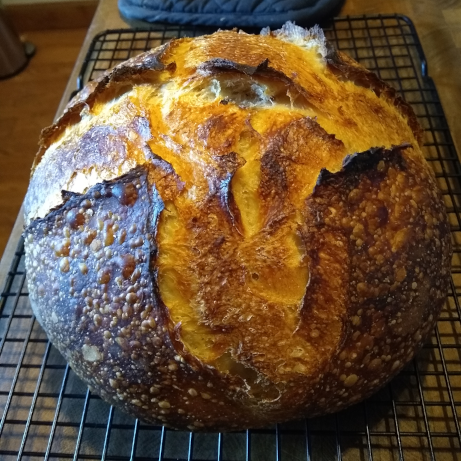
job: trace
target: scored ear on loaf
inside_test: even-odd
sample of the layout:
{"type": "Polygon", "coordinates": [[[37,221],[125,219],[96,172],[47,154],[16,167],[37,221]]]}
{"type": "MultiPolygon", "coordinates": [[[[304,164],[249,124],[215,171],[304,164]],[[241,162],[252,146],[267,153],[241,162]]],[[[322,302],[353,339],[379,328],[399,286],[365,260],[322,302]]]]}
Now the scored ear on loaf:
{"type": "Polygon", "coordinates": [[[237,430],[338,411],[369,396],[402,369],[429,336],[445,300],[450,276],[451,242],[445,207],[433,175],[421,152],[422,131],[412,110],[385,82],[342,53],[331,49],[319,27],[306,30],[289,23],[280,30],[253,35],[235,31],[220,31],[211,35],[176,40],[122,63],[85,87],[68,105],[58,122],[43,131],[24,206],[26,263],[32,309],[49,337],[77,373],[104,400],[146,421],[189,430],[237,430]]]}

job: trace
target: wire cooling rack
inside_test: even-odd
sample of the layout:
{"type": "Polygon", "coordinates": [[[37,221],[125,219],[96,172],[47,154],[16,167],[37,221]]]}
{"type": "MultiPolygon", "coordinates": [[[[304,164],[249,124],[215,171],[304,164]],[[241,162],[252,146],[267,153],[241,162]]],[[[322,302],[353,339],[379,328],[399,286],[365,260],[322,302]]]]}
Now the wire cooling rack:
{"type": "MultiPolygon", "coordinates": [[[[18,247],[0,303],[0,455],[1,461],[20,460],[92,460],[275,461],[328,461],[332,460],[371,461],[461,461],[461,311],[458,297],[461,290],[461,168],[434,84],[428,76],[425,58],[413,25],[408,18],[400,16],[363,16],[334,19],[326,28],[327,37],[340,49],[351,55],[397,89],[413,107],[425,132],[425,154],[434,170],[450,216],[454,248],[452,283],[448,299],[438,324],[426,346],[398,377],[370,399],[336,415],[279,425],[265,429],[227,434],[192,434],[144,424],[119,412],[92,395],[51,345],[32,314],[28,299],[22,241],[18,247]]],[[[160,26],[147,31],[118,30],[105,32],[94,38],[78,81],[78,88],[115,64],[172,38],[202,34],[209,30],[170,26],[160,26]]]]}

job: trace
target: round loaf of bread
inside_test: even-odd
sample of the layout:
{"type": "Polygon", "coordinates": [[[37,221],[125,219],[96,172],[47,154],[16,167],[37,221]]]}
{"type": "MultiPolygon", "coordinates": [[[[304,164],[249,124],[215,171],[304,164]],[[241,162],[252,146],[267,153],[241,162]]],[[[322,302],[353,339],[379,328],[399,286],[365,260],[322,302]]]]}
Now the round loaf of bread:
{"type": "Polygon", "coordinates": [[[52,341],[77,373],[104,400],[148,422],[189,430],[236,430],[337,411],[369,396],[402,369],[430,334],[444,302],[449,284],[451,249],[449,228],[443,200],[420,148],[422,133],[412,109],[385,83],[344,54],[330,49],[320,28],[306,30],[287,23],[281,30],[253,35],[235,31],[220,31],[212,35],[176,40],[119,65],[91,83],[71,101],[59,121],[44,130],[25,203],[25,247],[30,299],[34,313],[52,341]]]}

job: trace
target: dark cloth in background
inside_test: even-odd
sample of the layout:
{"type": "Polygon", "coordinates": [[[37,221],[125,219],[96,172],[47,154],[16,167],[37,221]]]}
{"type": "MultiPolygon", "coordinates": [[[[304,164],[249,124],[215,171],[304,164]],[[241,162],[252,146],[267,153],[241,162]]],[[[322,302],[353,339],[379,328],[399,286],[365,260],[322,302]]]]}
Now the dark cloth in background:
{"type": "Polygon", "coordinates": [[[127,19],[151,22],[172,23],[187,25],[196,25],[222,27],[280,27],[287,21],[292,21],[299,25],[306,26],[312,25],[336,14],[344,0],[119,0],[119,9],[122,15],[127,19]]]}

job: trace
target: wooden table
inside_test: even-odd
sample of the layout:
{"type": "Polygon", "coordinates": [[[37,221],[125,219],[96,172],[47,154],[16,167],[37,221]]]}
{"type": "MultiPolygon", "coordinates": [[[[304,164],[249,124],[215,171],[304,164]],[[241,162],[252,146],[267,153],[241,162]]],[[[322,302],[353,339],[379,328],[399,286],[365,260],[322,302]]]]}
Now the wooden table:
{"type": "MultiPolygon", "coordinates": [[[[368,0],[346,0],[339,15],[386,14],[399,13],[410,17],[414,23],[427,58],[429,74],[435,81],[457,150],[461,153],[461,0],[381,0],[372,2],[368,0]]],[[[76,89],[76,79],[89,46],[93,37],[98,33],[104,30],[114,28],[125,28],[130,26],[119,16],[116,0],[101,0],[88,32],[56,114],[61,114],[71,94],[76,89]]],[[[2,290],[23,227],[22,210],[21,210],[0,263],[0,290],[2,290]]]]}

